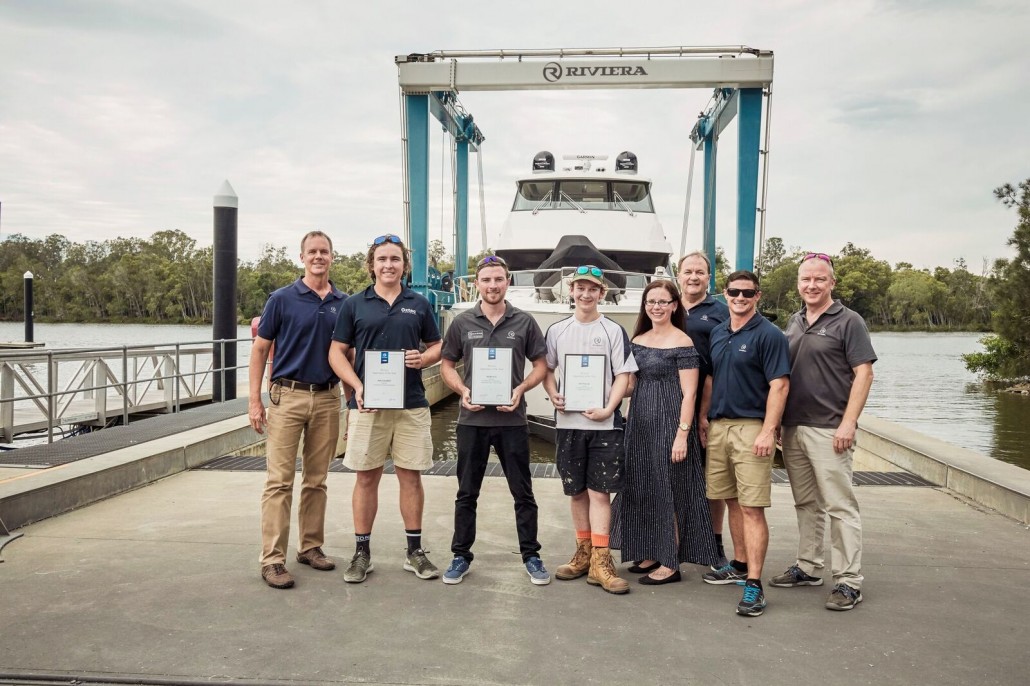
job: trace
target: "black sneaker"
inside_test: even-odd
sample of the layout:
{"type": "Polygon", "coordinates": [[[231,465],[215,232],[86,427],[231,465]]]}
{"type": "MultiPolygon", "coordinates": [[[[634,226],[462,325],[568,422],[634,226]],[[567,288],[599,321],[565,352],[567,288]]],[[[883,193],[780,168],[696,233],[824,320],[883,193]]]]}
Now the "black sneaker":
{"type": "Polygon", "coordinates": [[[719,585],[731,584],[745,581],[747,577],[747,573],[738,571],[732,564],[728,564],[716,570],[707,572],[702,575],[703,581],[710,584],[719,585]]]}
{"type": "Polygon", "coordinates": [[[745,585],[741,601],[737,605],[736,612],[738,615],[756,617],[762,615],[767,604],[763,591],[760,587],[756,586],[745,585]]]}
{"type": "Polygon", "coordinates": [[[770,585],[777,587],[787,588],[801,586],[821,586],[825,581],[821,578],[808,575],[796,564],[790,567],[782,574],[772,577],[769,581],[770,585]]]}
{"type": "Polygon", "coordinates": [[[841,583],[836,585],[833,591],[828,598],[825,605],[827,609],[838,611],[844,611],[852,609],[863,600],[861,591],[853,588],[845,584],[841,583]]]}

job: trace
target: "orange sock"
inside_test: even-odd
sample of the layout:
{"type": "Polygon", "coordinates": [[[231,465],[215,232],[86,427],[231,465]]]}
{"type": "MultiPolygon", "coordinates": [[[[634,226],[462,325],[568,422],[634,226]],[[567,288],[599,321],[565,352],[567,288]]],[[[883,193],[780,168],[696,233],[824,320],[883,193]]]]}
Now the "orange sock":
{"type": "Polygon", "coordinates": [[[591,539],[592,535],[589,530],[585,531],[581,531],[577,530],[575,534],[577,541],[591,539]]]}
{"type": "Polygon", "coordinates": [[[593,547],[605,548],[609,547],[609,535],[603,534],[591,533],[590,535],[592,546],[593,547]]]}

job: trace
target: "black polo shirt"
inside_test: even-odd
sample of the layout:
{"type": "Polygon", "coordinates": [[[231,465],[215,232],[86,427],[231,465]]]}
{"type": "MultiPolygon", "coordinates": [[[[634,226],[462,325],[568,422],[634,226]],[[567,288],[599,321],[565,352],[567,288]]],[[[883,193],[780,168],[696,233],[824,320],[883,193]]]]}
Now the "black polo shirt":
{"type": "MultiPolygon", "coordinates": [[[[355,350],[354,368],[358,376],[364,380],[364,351],[369,350],[398,350],[419,349],[421,343],[432,343],[441,339],[436,319],[429,302],[425,297],[406,287],[402,287],[402,291],[391,305],[376,293],[372,284],[361,293],[348,298],[341,309],[332,339],[347,344],[355,350]]],[[[405,409],[428,407],[420,369],[407,368],[405,382],[405,409]]],[[[351,409],[356,409],[356,402],[353,396],[348,404],[351,409]]]]}
{"type": "MultiPolygon", "coordinates": [[[[504,314],[495,327],[487,316],[483,314],[480,301],[470,310],[461,313],[451,323],[444,338],[442,357],[455,363],[464,358],[464,384],[471,389],[472,369],[471,360],[474,348],[512,348],[512,384],[513,388],[524,381],[526,360],[536,360],[546,355],[546,343],[542,332],[536,321],[528,314],[506,302],[504,314]]],[[[472,412],[460,407],[458,424],[474,426],[525,426],[527,422],[525,396],[515,412],[501,412],[491,405],[477,412],[472,412]]]]}
{"type": "Polygon", "coordinates": [[[267,301],[258,325],[257,335],[275,343],[270,379],[284,378],[311,384],[335,383],[339,380],[328,363],[328,353],[336,320],[347,297],[330,282],[330,291],[323,300],[299,278],[295,282],[273,292],[267,301]]]}
{"type": "Polygon", "coordinates": [[[689,309],[684,308],[685,321],[684,330],[692,340],[700,356],[699,377],[695,411],[699,411],[705,380],[712,372],[710,337],[715,326],[729,319],[729,311],[726,304],[715,299],[712,295],[708,295],[705,299],[689,309]]]}
{"type": "Polygon", "coordinates": [[[791,385],[783,420],[785,426],[810,426],[824,428],[835,428],[839,426],[848,402],[854,379],[854,367],[877,360],[865,322],[859,314],[836,301],[809,327],[805,308],[793,314],[787,324],[786,335],[789,345],[791,369],[791,385]]]}
{"type": "Polygon", "coordinates": [[[759,313],[755,313],[739,331],[731,331],[729,320],[715,327],[711,334],[711,351],[713,366],[713,386],[709,418],[764,418],[770,381],[791,375],[787,339],[779,329],[759,313]]]}

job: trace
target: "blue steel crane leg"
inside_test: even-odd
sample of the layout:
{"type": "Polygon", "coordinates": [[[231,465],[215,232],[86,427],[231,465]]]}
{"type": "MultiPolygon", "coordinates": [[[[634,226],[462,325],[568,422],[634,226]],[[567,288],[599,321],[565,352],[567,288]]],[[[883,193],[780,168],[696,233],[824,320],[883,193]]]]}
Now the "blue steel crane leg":
{"type": "Polygon", "coordinates": [[[714,130],[704,138],[704,178],[703,217],[703,248],[712,266],[709,291],[715,293],[716,267],[716,173],[717,139],[714,130]]]}
{"type": "Polygon", "coordinates": [[[428,185],[429,169],[429,95],[405,95],[405,100],[407,131],[407,164],[409,199],[409,248],[412,252],[411,256],[413,288],[424,295],[428,295],[428,215],[429,193],[428,185]]]}
{"type": "Polygon", "coordinates": [[[738,133],[738,167],[736,255],[735,268],[740,269],[754,270],[757,203],[761,133],[762,88],[747,88],[739,90],[738,133]]]}
{"type": "Polygon", "coordinates": [[[456,191],[456,214],[455,219],[457,236],[454,251],[455,261],[454,276],[462,276],[467,274],[468,252],[468,172],[469,144],[468,140],[456,140],[456,163],[455,167],[456,191]]]}

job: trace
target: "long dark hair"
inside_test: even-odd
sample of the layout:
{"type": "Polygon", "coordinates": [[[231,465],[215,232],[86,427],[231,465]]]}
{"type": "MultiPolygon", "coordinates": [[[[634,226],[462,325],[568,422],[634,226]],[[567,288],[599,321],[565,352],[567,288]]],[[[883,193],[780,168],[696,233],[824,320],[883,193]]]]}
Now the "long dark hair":
{"type": "Polygon", "coordinates": [[[646,301],[650,292],[659,288],[665,289],[673,301],[674,309],[670,317],[671,325],[684,331],[685,319],[680,301],[681,294],[675,282],[663,279],[653,281],[645,288],[641,297],[640,308],[632,339],[652,329],[653,325],[646,311],[646,301]]]}

